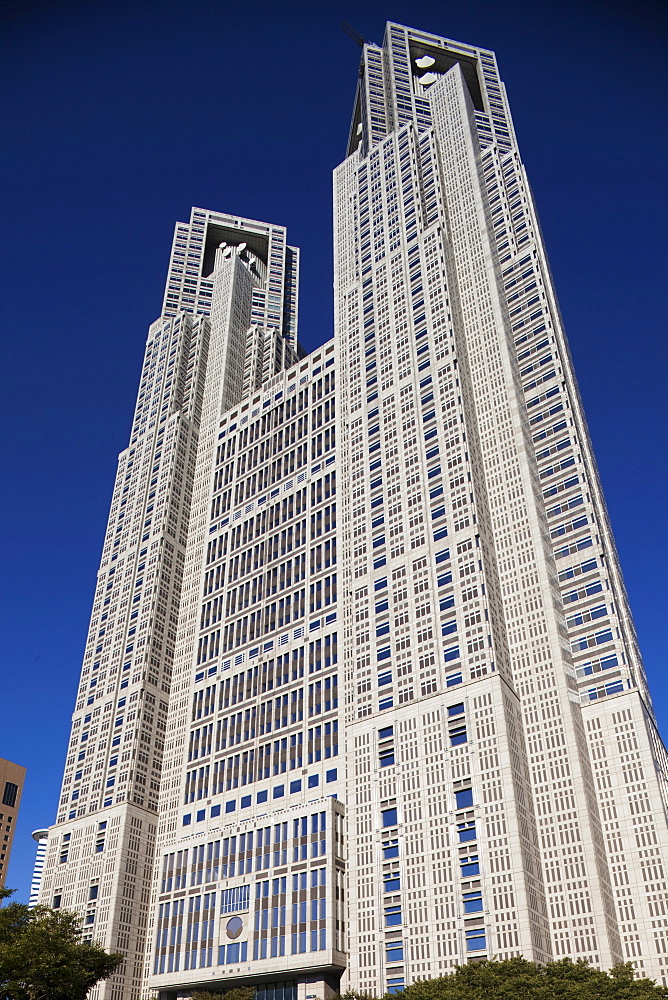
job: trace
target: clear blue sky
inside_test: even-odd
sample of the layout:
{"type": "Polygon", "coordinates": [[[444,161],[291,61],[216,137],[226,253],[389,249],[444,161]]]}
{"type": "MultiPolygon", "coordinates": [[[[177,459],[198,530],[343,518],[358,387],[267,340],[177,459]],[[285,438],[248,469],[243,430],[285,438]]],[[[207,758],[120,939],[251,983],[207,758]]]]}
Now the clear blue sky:
{"type": "Polygon", "coordinates": [[[387,18],[496,50],[541,218],[662,730],[668,738],[668,679],[665,674],[666,488],[665,179],[666,9],[660,1],[524,0],[230,2],[226,0],[86,0],[4,2],[0,32],[3,52],[0,67],[2,229],[3,423],[2,724],[0,754],[29,767],[8,882],[26,900],[34,853],[30,830],[52,823],[117,456],[127,441],[147,326],[159,313],[173,226],[197,205],[287,225],[291,242],[303,248],[299,335],[309,350],[332,336],[331,171],[344,154],[360,54],[338,26],[345,18],[364,36],[380,43],[387,18]]]}

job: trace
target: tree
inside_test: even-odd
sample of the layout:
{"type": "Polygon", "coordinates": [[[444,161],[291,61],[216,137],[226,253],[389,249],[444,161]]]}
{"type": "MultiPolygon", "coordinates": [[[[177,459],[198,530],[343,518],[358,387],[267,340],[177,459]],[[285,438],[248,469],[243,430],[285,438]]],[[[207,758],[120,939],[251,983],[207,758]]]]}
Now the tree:
{"type": "MultiPolygon", "coordinates": [[[[24,904],[12,903],[0,908],[0,1000],[85,1000],[89,990],[98,982],[109,977],[123,961],[123,954],[109,954],[99,945],[81,940],[81,926],[79,917],[75,913],[54,910],[41,906],[30,909],[24,904]]],[[[8,898],[13,890],[0,889],[0,900],[8,898]]]]}
{"type": "Polygon", "coordinates": [[[596,969],[584,962],[572,962],[569,958],[542,965],[519,958],[504,961],[484,961],[460,966],[450,975],[435,979],[416,982],[406,988],[402,995],[402,1000],[488,1000],[492,997],[496,1000],[661,1000],[668,999],[668,990],[647,979],[635,979],[632,964],[619,964],[608,973],[596,969]]]}

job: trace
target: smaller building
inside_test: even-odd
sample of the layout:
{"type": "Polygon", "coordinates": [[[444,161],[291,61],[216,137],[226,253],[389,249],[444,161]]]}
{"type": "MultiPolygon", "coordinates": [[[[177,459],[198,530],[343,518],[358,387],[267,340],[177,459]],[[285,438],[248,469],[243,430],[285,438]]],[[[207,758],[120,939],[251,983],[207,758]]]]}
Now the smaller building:
{"type": "Polygon", "coordinates": [[[0,757],[0,885],[4,888],[16,823],[26,772],[26,768],[0,757]]]}
{"type": "Polygon", "coordinates": [[[47,847],[49,832],[48,828],[33,831],[32,836],[37,843],[37,848],[30,891],[29,904],[29,908],[33,908],[38,902],[47,847]]]}

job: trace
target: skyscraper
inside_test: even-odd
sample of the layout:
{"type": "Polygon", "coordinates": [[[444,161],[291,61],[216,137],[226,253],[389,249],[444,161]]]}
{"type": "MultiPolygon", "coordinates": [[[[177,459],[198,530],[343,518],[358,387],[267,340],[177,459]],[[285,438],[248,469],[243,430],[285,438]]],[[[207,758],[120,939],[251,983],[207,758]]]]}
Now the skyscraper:
{"type": "MultiPolygon", "coordinates": [[[[191,601],[189,578],[182,593],[197,447],[210,447],[209,439],[199,435],[206,380],[217,379],[218,404],[225,408],[261,380],[296,358],[295,338],[298,253],[285,244],[285,229],[194,209],[190,225],[176,226],[162,316],[150,327],[128,448],[120,456],[76,704],[56,825],[50,831],[40,895],[41,903],[81,911],[86,936],[127,954],[126,962],[116,974],[93,991],[92,996],[121,1000],[136,995],[141,986],[158,810],[158,799],[179,608],[191,601]],[[228,340],[210,345],[211,314],[233,334],[228,340]],[[231,286],[225,289],[211,280],[218,260],[231,286]],[[226,238],[235,250],[225,250],[226,238]]],[[[193,525],[200,514],[196,493],[193,525]]]]}
{"type": "Polygon", "coordinates": [[[297,345],[298,254],[279,227],[194,209],[189,223],[177,226],[162,316],[151,328],[130,447],[121,455],[58,819],[51,836],[41,899],[81,907],[93,935],[129,952],[126,966],[96,995],[124,1000],[141,980],[141,948],[147,930],[146,984],[170,1000],[198,985],[254,984],[261,1000],[322,1000],[341,986],[382,993],[482,957],[582,958],[602,967],[632,959],[639,974],[668,980],[665,752],[656,725],[536,216],[493,53],[390,23],[382,46],[364,45],[346,159],[335,172],[335,339],[303,359],[297,345]]]}

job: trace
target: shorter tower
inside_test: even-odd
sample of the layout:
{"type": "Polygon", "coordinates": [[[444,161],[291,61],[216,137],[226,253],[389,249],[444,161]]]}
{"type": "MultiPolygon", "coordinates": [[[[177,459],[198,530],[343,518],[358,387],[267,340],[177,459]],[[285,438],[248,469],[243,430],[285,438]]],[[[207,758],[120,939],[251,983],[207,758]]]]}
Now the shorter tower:
{"type": "Polygon", "coordinates": [[[26,768],[0,757],[0,790],[2,797],[0,803],[0,886],[4,888],[16,823],[26,772],[26,768]]]}
{"type": "Polygon", "coordinates": [[[32,836],[37,843],[37,848],[30,891],[28,908],[33,908],[38,902],[47,847],[49,832],[48,828],[33,831],[32,836]]]}

